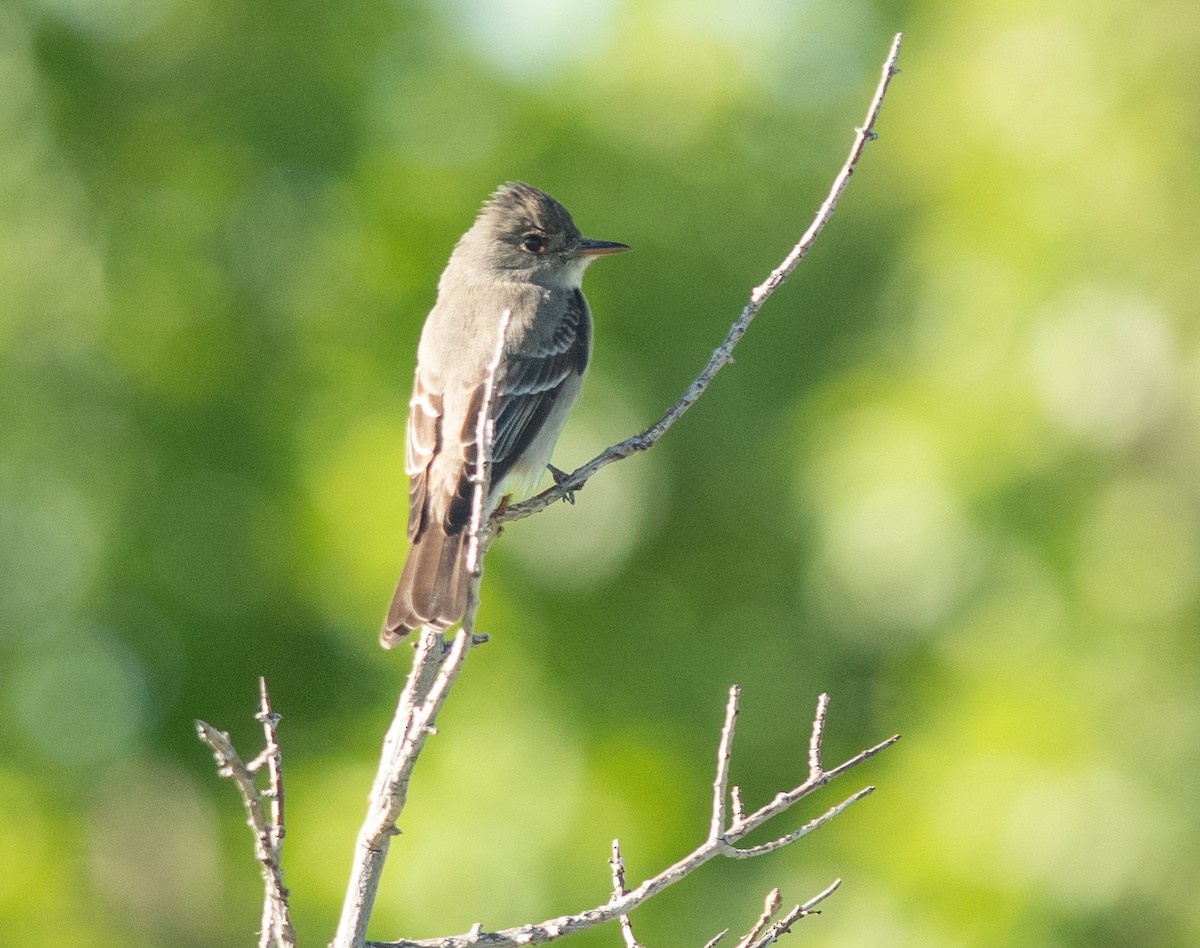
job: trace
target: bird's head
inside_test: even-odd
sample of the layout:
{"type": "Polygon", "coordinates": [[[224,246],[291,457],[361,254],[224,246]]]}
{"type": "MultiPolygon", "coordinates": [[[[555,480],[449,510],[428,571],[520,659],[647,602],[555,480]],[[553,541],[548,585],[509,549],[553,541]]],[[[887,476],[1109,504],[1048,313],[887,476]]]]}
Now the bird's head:
{"type": "Polygon", "coordinates": [[[526,279],[543,285],[577,287],[588,264],[598,256],[620,252],[629,249],[625,244],[582,237],[567,210],[555,199],[538,189],[520,182],[510,182],[501,186],[484,205],[474,224],[462,238],[455,253],[465,255],[475,267],[511,278],[526,279]]]}

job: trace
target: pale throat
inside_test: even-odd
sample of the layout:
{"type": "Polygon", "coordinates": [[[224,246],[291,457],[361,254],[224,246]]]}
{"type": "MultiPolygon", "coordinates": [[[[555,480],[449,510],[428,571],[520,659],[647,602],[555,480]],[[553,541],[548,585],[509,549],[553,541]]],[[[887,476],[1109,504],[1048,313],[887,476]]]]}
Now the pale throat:
{"type": "Polygon", "coordinates": [[[575,257],[563,264],[538,275],[538,282],[551,288],[575,291],[581,288],[583,276],[586,269],[592,261],[590,257],[575,257]]]}

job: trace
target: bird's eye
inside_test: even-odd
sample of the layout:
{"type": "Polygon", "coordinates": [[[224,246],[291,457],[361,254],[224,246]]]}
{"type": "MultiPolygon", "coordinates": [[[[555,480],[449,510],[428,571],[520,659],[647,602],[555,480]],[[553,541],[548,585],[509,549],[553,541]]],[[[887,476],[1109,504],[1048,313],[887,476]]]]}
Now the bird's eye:
{"type": "Polygon", "coordinates": [[[525,250],[532,254],[540,254],[544,252],[546,248],[546,244],[544,238],[540,235],[535,233],[526,235],[522,241],[522,245],[525,250]]]}

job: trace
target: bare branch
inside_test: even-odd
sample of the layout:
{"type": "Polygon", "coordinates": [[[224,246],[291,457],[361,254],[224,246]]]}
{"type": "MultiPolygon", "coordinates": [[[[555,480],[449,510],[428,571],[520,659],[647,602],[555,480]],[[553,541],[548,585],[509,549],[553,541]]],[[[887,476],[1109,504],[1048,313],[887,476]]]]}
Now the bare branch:
{"type": "Polygon", "coordinates": [[[334,948],[358,948],[362,945],[391,839],[397,833],[396,822],[405,805],[411,773],[427,736],[432,732],[436,716],[475,639],[470,632],[461,629],[449,647],[439,632],[424,628],[417,642],[414,662],[385,740],[379,768],[369,800],[367,815],[357,839],[350,880],[333,944],[334,948]]]}
{"type": "MultiPolygon", "coordinates": [[[[817,774],[811,774],[805,782],[789,791],[779,793],[767,804],[745,817],[742,823],[736,826],[731,826],[727,834],[727,839],[731,843],[745,836],[747,832],[745,826],[756,827],[788,808],[800,799],[828,783],[841,774],[876,755],[899,740],[901,736],[897,734],[890,737],[868,749],[863,751],[829,771],[820,770],[817,774]]],[[[843,802],[848,806],[865,794],[861,792],[843,802]]],[[[867,788],[866,793],[872,792],[873,788],[867,788]]],[[[737,851],[732,854],[737,858],[737,851]]]]}
{"type": "Polygon", "coordinates": [[[821,743],[829,698],[828,694],[822,693],[818,698],[818,702],[814,718],[809,742],[808,761],[810,775],[821,772],[821,743]]]}
{"type": "Polygon", "coordinates": [[[782,903],[781,902],[780,889],[776,888],[771,890],[765,898],[763,912],[748,933],[740,939],[735,948],[747,948],[761,933],[778,911],[782,903]]]}
{"type": "Polygon", "coordinates": [[[700,374],[659,420],[641,432],[605,450],[573,472],[557,479],[554,485],[526,501],[510,506],[494,519],[501,521],[517,520],[534,514],[582,489],[586,482],[601,469],[614,462],[649,449],[664,435],[703,394],[720,369],[732,361],[733,350],[767,299],[787,278],[809,251],[830,218],[868,142],[876,139],[874,129],[890,80],[897,72],[896,64],[903,34],[896,33],[882,68],[881,76],[861,127],[857,129],[849,154],[809,227],[779,265],[751,292],[749,300],[700,374]]]}
{"type": "Polygon", "coordinates": [[[828,887],[806,902],[796,906],[772,925],[756,940],[748,944],[745,948],[764,948],[777,940],[779,936],[788,932],[793,924],[800,919],[813,915],[821,914],[813,908],[834,892],[841,884],[841,879],[836,879],[828,887]]]}
{"type": "Polygon", "coordinates": [[[292,945],[295,940],[290,921],[287,900],[287,892],[282,885],[281,855],[284,835],[284,796],[281,751],[276,739],[276,731],[280,717],[271,707],[265,677],[259,676],[260,708],[255,717],[262,725],[264,733],[264,753],[268,774],[268,789],[262,795],[269,803],[268,824],[269,835],[268,842],[275,866],[279,867],[278,884],[273,889],[272,897],[264,899],[262,927],[264,932],[269,929],[274,942],[266,940],[266,935],[260,932],[260,946],[267,948],[272,943],[277,946],[292,945]]]}
{"type": "Polygon", "coordinates": [[[822,815],[810,821],[791,833],[767,843],[743,849],[734,847],[724,854],[733,858],[751,858],[772,852],[792,843],[828,822],[859,800],[875,791],[874,786],[867,786],[829,809],[822,815]]]}
{"type": "MultiPolygon", "coordinates": [[[[773,889],[765,898],[763,911],[752,928],[738,942],[733,948],[764,948],[775,941],[781,935],[788,932],[793,924],[800,919],[812,915],[821,914],[813,908],[834,892],[841,884],[841,879],[836,879],[828,887],[804,903],[795,906],[781,918],[772,924],[771,921],[781,906],[780,889],[773,889]]],[[[707,943],[704,948],[713,948],[729,930],[727,928],[707,943]]]]}
{"type": "MultiPolygon", "coordinates": [[[[612,875],[613,899],[618,899],[626,894],[624,868],[623,860],[620,853],[619,840],[613,839],[611,855],[609,862],[612,875]]],[[[619,918],[619,923],[626,948],[642,948],[634,935],[628,915],[622,914],[619,918]]]]}
{"type": "Polygon", "coordinates": [[[470,478],[473,487],[471,516],[468,524],[467,565],[470,574],[467,605],[461,627],[448,650],[442,633],[422,628],[413,665],[385,740],[380,764],[369,801],[367,816],[360,831],[354,861],[333,948],[361,948],[391,839],[398,832],[396,824],[406,802],[409,779],[427,736],[435,732],[434,721],[471,647],[486,642],[487,636],[474,633],[484,555],[492,537],[486,512],[494,431],[493,406],[497,373],[502,360],[511,311],[506,309],[501,315],[494,352],[490,362],[476,422],[477,456],[470,478]]]}
{"type": "Polygon", "coordinates": [[[829,771],[822,771],[822,782],[827,783],[841,774],[883,751],[900,740],[900,735],[896,734],[863,751],[829,771]]]}
{"type": "Polygon", "coordinates": [[[732,814],[732,822],[735,824],[741,822],[744,818],[744,806],[742,800],[740,787],[734,785],[730,791],[732,814]]]}
{"type": "MultiPolygon", "coordinates": [[[[476,607],[478,603],[478,580],[482,574],[483,545],[481,539],[485,526],[485,507],[489,484],[489,474],[494,436],[494,419],[492,415],[496,378],[504,353],[507,328],[511,319],[511,309],[505,309],[501,315],[493,357],[489,363],[483,387],[483,394],[476,424],[476,443],[478,447],[475,466],[470,478],[473,488],[472,503],[467,550],[467,567],[473,579],[472,589],[476,607]]],[[[473,612],[468,608],[468,615],[473,618],[473,612]]]]}
{"type": "Polygon", "coordinates": [[[835,892],[842,885],[842,880],[838,877],[825,889],[801,905],[801,909],[806,913],[812,914],[816,905],[823,901],[835,892]]]}
{"type": "Polygon", "coordinates": [[[740,688],[736,684],[729,689],[726,712],[718,746],[716,772],[713,785],[712,812],[708,838],[710,842],[722,838],[725,828],[726,800],[731,753],[740,692],[740,688]]]}
{"type": "Polygon", "coordinates": [[[281,717],[271,709],[265,677],[259,676],[260,708],[255,717],[263,726],[265,743],[263,752],[268,769],[269,787],[264,796],[270,803],[269,823],[271,831],[271,842],[277,852],[281,850],[284,833],[283,811],[284,805],[281,758],[281,751],[276,739],[276,730],[281,717]]]}
{"type": "Polygon", "coordinates": [[[255,854],[260,864],[264,883],[264,894],[259,942],[260,948],[295,948],[295,936],[290,917],[288,894],[282,878],[281,851],[284,834],[281,756],[275,734],[279,716],[272,711],[264,679],[260,677],[260,709],[256,716],[263,726],[266,742],[265,750],[248,765],[242,761],[227,734],[202,721],[195,722],[198,738],[213,751],[219,775],[233,780],[242,799],[255,840],[255,854]],[[265,763],[268,770],[269,787],[265,792],[259,789],[254,774],[265,763]]]}
{"type": "MultiPolygon", "coordinates": [[[[810,773],[802,784],[776,795],[769,803],[725,828],[715,839],[710,834],[698,848],[655,876],[619,896],[615,890],[608,903],[586,911],[533,924],[491,932],[473,929],[466,934],[414,941],[370,942],[371,948],[472,948],[476,946],[515,946],[542,943],[625,916],[667,887],[679,881],[716,856],[746,858],[782,848],[784,838],[744,851],[735,847],[736,843],[830,781],[837,774],[846,772],[847,763],[832,770],[810,773]]],[[[874,789],[869,787],[859,791],[789,836],[798,839],[825,823],[874,789]]],[[[736,714],[737,691],[734,687],[727,704],[721,744],[727,733],[732,741],[732,723],[736,714]]],[[[851,759],[861,763],[899,739],[894,737],[851,759]]],[[[723,749],[718,758],[718,770],[727,769],[727,758],[723,749]]],[[[831,892],[832,888],[805,904],[810,907],[831,892]]],[[[809,909],[799,905],[802,914],[790,916],[789,925],[809,909]]],[[[713,787],[723,779],[719,775],[713,787]]]]}

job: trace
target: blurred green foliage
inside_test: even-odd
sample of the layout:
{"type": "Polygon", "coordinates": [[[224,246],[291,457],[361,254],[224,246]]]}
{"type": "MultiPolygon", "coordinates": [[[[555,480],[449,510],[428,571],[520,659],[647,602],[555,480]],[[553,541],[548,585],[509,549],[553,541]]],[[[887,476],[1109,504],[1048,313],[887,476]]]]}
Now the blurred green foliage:
{"type": "MultiPolygon", "coordinates": [[[[700,841],[725,686],[745,688],[733,775],[751,805],[798,779],[814,696],[833,693],[826,753],[837,759],[897,730],[906,740],[811,806],[811,812],[869,780],[879,792],[800,845],[753,863],[712,865],[634,915],[647,945],[701,944],[720,928],[748,926],[772,884],[798,902],[840,875],[845,887],[791,938],[812,946],[1189,945],[1200,943],[1200,647],[1197,642],[1200,355],[1198,292],[1200,6],[1176,2],[847,3],[819,0],[428,2],[16,0],[0,7],[0,943],[28,946],[249,945],[261,890],[237,798],[190,732],[195,716],[229,728],[245,753],[256,750],[255,676],[266,674],[282,721],[289,813],[286,870],[303,945],[330,938],[374,762],[408,657],[377,650],[376,630],[404,554],[403,427],[416,337],[450,247],[498,182],[524,178],[562,199],[586,233],[635,246],[588,275],[598,339],[586,393],[555,458],[567,468],[654,418],[690,381],[748,294],[803,230],[845,153],[893,31],[907,31],[902,68],[863,164],[817,249],[768,306],[712,390],[654,452],[603,471],[570,507],[510,526],[490,556],[481,622],[494,639],[471,658],[421,762],[375,916],[373,936],[426,935],[539,920],[606,900],[608,841],[621,837],[631,882],[656,871],[700,841]]],[[[615,945],[611,929],[573,943],[615,945]]]]}

